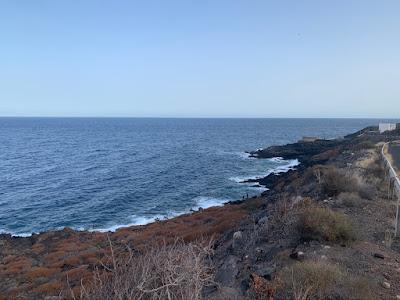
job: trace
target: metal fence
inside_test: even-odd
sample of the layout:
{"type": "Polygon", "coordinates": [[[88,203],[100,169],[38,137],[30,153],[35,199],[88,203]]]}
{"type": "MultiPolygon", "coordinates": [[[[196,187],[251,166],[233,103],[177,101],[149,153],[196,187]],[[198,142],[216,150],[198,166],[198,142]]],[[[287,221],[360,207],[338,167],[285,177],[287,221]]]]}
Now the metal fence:
{"type": "Polygon", "coordinates": [[[385,166],[387,172],[388,184],[388,198],[391,199],[397,198],[396,210],[396,214],[394,226],[394,235],[396,236],[398,235],[399,223],[400,211],[399,213],[400,205],[400,181],[399,177],[392,164],[388,158],[385,152],[385,149],[388,149],[389,143],[385,143],[382,148],[381,153],[385,166]]]}

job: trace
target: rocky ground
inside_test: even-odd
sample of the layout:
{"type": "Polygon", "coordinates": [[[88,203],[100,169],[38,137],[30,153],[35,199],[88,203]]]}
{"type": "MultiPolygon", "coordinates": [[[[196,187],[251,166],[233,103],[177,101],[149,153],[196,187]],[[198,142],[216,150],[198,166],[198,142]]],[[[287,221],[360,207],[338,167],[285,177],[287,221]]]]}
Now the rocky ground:
{"type": "Polygon", "coordinates": [[[203,289],[203,298],[210,299],[400,299],[400,243],[393,236],[393,223],[395,211],[395,199],[387,199],[387,187],[379,155],[382,142],[399,139],[400,133],[394,132],[388,135],[378,135],[372,128],[368,128],[340,140],[299,143],[256,151],[252,155],[261,158],[273,157],[296,158],[302,163],[297,169],[283,174],[273,174],[257,181],[270,189],[259,197],[197,212],[165,221],[122,229],[110,234],[95,232],[79,232],[69,229],[43,233],[25,238],[18,238],[0,234],[0,299],[63,299],[78,295],[82,285],[91,285],[95,270],[108,271],[106,262],[112,251],[123,254],[129,249],[140,254],[149,247],[172,242],[179,238],[188,243],[200,239],[213,239],[213,253],[210,258],[213,272],[213,282],[203,289]]]}

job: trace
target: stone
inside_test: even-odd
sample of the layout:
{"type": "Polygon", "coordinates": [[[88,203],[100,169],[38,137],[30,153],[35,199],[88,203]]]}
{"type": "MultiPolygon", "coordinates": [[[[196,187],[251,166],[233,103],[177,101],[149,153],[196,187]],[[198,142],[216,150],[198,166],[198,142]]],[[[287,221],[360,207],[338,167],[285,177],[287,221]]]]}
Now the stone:
{"type": "Polygon", "coordinates": [[[400,295],[396,295],[396,299],[400,300],[400,295]]]}
{"type": "Polygon", "coordinates": [[[264,217],[263,217],[258,220],[258,224],[260,225],[264,225],[268,224],[268,217],[266,216],[264,217]]]}
{"type": "Polygon", "coordinates": [[[294,252],[290,254],[290,258],[301,261],[302,260],[304,260],[305,256],[304,252],[300,251],[295,251],[297,252],[294,252]]]}
{"type": "Polygon", "coordinates": [[[242,245],[243,238],[243,234],[242,231],[236,231],[235,233],[234,231],[233,237],[232,246],[234,250],[239,250],[239,249],[242,245]]]}
{"type": "Polygon", "coordinates": [[[229,286],[234,283],[236,276],[237,275],[239,271],[237,262],[237,258],[235,256],[229,255],[223,264],[218,270],[215,277],[216,281],[217,282],[224,286],[229,286]]]}
{"type": "Polygon", "coordinates": [[[243,237],[243,233],[240,231],[238,231],[233,234],[233,238],[234,240],[237,239],[242,239],[243,237]]]}
{"type": "Polygon", "coordinates": [[[274,268],[262,268],[260,269],[255,271],[256,274],[261,277],[269,281],[271,281],[272,280],[274,271],[275,271],[274,268]]]}
{"type": "Polygon", "coordinates": [[[390,283],[389,283],[385,281],[385,282],[382,283],[382,286],[387,289],[390,289],[391,286],[390,283]]]}
{"type": "Polygon", "coordinates": [[[375,253],[374,252],[373,257],[381,259],[384,259],[385,258],[383,254],[379,253],[375,253]]]}

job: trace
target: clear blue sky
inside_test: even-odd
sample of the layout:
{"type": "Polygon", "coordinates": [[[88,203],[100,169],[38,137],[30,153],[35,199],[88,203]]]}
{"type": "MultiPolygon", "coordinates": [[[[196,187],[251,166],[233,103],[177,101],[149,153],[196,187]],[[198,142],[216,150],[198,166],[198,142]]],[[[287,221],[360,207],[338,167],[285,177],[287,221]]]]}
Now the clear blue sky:
{"type": "Polygon", "coordinates": [[[216,0],[182,1],[119,1],[27,0],[23,1],[3,0],[0,4],[0,116],[81,116],[198,117],[400,117],[400,1],[296,1],[220,1],[216,0]]]}

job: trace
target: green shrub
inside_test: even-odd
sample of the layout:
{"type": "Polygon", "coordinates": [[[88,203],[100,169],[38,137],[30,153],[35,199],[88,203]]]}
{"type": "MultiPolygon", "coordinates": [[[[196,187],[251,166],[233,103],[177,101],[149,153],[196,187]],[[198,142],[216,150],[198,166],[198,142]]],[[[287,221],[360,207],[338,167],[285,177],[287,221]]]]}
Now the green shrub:
{"type": "Polygon", "coordinates": [[[355,232],[352,224],[348,218],[344,214],[332,211],[331,209],[313,206],[312,206],[305,209],[300,215],[297,228],[302,239],[309,240],[316,240],[333,242],[344,243],[355,240],[355,232]]]}

